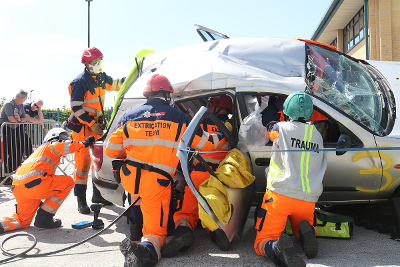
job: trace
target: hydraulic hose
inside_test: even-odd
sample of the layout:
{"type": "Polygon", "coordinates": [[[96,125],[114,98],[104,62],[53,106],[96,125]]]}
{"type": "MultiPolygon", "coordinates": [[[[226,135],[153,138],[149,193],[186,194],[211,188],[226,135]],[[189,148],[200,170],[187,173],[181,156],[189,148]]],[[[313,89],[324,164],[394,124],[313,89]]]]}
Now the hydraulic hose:
{"type": "Polygon", "coordinates": [[[18,257],[23,258],[29,258],[49,256],[50,255],[59,253],[70,249],[78,246],[86,242],[99,235],[116,223],[126,212],[129,209],[135,204],[136,204],[140,197],[138,197],[130,206],[105,228],[93,235],[75,244],[62,249],[45,253],[35,254],[30,255],[26,254],[36,246],[37,242],[36,238],[32,234],[24,233],[20,233],[14,234],[8,237],[4,240],[2,241],[1,245],[1,249],[5,254],[9,256],[10,257],[0,261],[0,264],[2,264],[18,257]],[[4,244],[9,240],[18,236],[28,236],[33,238],[33,242],[34,242],[32,246],[24,251],[18,254],[15,254],[10,252],[5,249],[4,248],[4,244]]]}

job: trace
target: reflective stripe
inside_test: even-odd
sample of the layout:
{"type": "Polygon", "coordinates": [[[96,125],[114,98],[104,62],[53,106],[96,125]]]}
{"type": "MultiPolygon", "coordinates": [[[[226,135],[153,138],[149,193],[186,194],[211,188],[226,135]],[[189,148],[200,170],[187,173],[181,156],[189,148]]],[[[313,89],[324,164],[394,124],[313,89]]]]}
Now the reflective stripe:
{"type": "Polygon", "coordinates": [[[158,259],[158,261],[161,257],[161,253],[160,251],[161,247],[161,244],[159,239],[162,239],[163,241],[163,243],[165,243],[165,239],[160,236],[156,235],[145,235],[144,237],[143,235],[141,242],[146,241],[150,242],[154,247],[157,253],[158,259]]]}
{"type": "Polygon", "coordinates": [[[5,220],[2,218],[0,218],[0,223],[2,226],[4,230],[4,232],[9,231],[10,231],[10,228],[7,223],[6,220],[5,220]]]}
{"type": "Polygon", "coordinates": [[[198,144],[194,147],[192,148],[197,149],[202,149],[203,147],[207,142],[209,137],[209,133],[207,132],[203,132],[203,135],[201,139],[198,144]]]}
{"type": "MultiPolygon", "coordinates": [[[[203,159],[208,163],[214,164],[218,164],[222,161],[220,160],[214,159],[210,157],[204,157],[202,156],[203,159]]],[[[194,157],[193,163],[198,163],[199,161],[195,158],[194,157]]]]}
{"type": "Polygon", "coordinates": [[[69,154],[70,146],[72,142],[73,141],[68,140],[64,142],[64,154],[62,155],[66,155],[69,154]]]}
{"type": "Polygon", "coordinates": [[[55,203],[60,204],[61,204],[65,201],[62,199],[58,198],[54,196],[53,196],[48,199],[55,203]]]}
{"type": "Polygon", "coordinates": [[[273,158],[270,159],[270,164],[268,173],[267,178],[267,187],[272,189],[273,188],[272,181],[278,178],[281,174],[281,170],[278,165],[274,162],[273,158]]]}
{"type": "Polygon", "coordinates": [[[96,109],[84,106],[83,105],[83,110],[87,112],[95,113],[96,114],[100,113],[101,115],[101,112],[96,110],[96,109]]]}
{"type": "Polygon", "coordinates": [[[115,150],[119,150],[119,151],[123,150],[123,144],[114,144],[109,141],[111,140],[108,140],[108,142],[106,146],[109,149],[115,150]]]}
{"type": "Polygon", "coordinates": [[[86,185],[87,185],[87,180],[81,179],[75,179],[75,184],[86,185]]]}
{"type": "Polygon", "coordinates": [[[119,79],[115,80],[113,80],[112,86],[110,90],[111,91],[115,91],[117,86],[119,83],[119,79]]]}
{"type": "Polygon", "coordinates": [[[182,218],[178,219],[175,223],[175,228],[177,228],[179,226],[185,226],[189,228],[193,231],[194,230],[190,222],[190,221],[185,218],[182,218]]]}
{"type": "Polygon", "coordinates": [[[81,109],[76,112],[74,114],[75,117],[78,117],[85,113],[86,112],[82,109],[81,109]]]}
{"type": "Polygon", "coordinates": [[[49,206],[44,203],[41,205],[41,207],[42,209],[50,213],[54,214],[56,213],[58,209],[54,208],[53,208],[49,206]]]}
{"type": "MultiPolygon", "coordinates": [[[[97,96],[96,98],[89,99],[85,99],[84,102],[84,104],[96,103],[100,101],[99,100],[97,96]]],[[[105,99],[105,95],[102,95],[101,98],[103,100],[105,99]]]]}
{"type": "Polygon", "coordinates": [[[83,101],[71,101],[70,103],[71,107],[76,106],[81,106],[83,103],[83,101]]]}
{"type": "Polygon", "coordinates": [[[42,170],[36,170],[29,172],[25,174],[21,175],[14,174],[13,177],[13,179],[17,180],[21,180],[34,176],[43,175],[47,172],[45,172],[42,170]]]}
{"type": "MultiPolygon", "coordinates": [[[[304,151],[301,156],[300,171],[301,171],[300,175],[302,182],[303,192],[306,192],[306,186],[307,188],[307,192],[310,193],[311,191],[309,186],[308,169],[309,163],[310,151],[304,151]],[[306,161],[305,159],[306,156],[306,161]]],[[[303,141],[304,145],[303,149],[307,149],[307,143],[311,143],[312,134],[313,130],[313,127],[307,124],[305,124],[305,133],[303,141]]]]}
{"type": "Polygon", "coordinates": [[[177,142],[167,140],[163,139],[155,138],[153,139],[127,139],[123,140],[123,146],[125,147],[129,145],[140,146],[150,146],[157,145],[164,146],[170,148],[176,149],[179,147],[179,143],[177,142]]]}
{"type": "Polygon", "coordinates": [[[212,136],[214,143],[215,147],[214,151],[215,150],[218,148],[219,143],[219,139],[217,135],[215,134],[210,135],[212,136]]]}
{"type": "MultiPolygon", "coordinates": [[[[259,251],[262,255],[267,256],[265,249],[265,247],[269,240],[264,240],[261,245],[261,250],[259,247],[259,251]]],[[[259,246],[261,242],[259,242],[258,245],[259,246]]]]}
{"type": "Polygon", "coordinates": [[[14,217],[15,216],[12,216],[8,217],[13,224],[14,224],[15,228],[15,229],[19,229],[20,228],[20,224],[19,223],[14,217]]]}
{"type": "Polygon", "coordinates": [[[53,144],[52,142],[52,150],[55,155],[58,156],[61,154],[59,153],[58,153],[55,147],[56,144],[58,144],[54,142],[53,144]]]}
{"type": "Polygon", "coordinates": [[[52,165],[55,171],[57,167],[57,163],[52,160],[52,159],[45,156],[41,156],[39,157],[33,158],[29,158],[21,165],[23,165],[34,162],[41,161],[45,162],[52,165]]]}
{"type": "Polygon", "coordinates": [[[170,174],[171,174],[175,173],[176,169],[171,167],[167,165],[166,165],[151,163],[144,162],[132,157],[128,156],[127,155],[127,159],[130,160],[135,161],[141,163],[145,163],[151,166],[158,168],[167,172],[170,174]]]}
{"type": "Polygon", "coordinates": [[[88,176],[89,172],[85,172],[80,170],[75,170],[74,173],[75,174],[82,176],[88,176]]]}

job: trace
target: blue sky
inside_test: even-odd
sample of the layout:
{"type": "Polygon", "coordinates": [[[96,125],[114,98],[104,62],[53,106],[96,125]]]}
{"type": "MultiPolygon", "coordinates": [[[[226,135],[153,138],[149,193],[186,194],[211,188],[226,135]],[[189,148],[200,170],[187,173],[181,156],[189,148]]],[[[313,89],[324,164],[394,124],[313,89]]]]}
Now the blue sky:
{"type": "MultiPolygon", "coordinates": [[[[136,52],[143,47],[150,47],[157,51],[161,51],[202,42],[195,30],[194,24],[199,24],[221,32],[231,37],[274,37],[310,39],[333,0],[283,0],[279,1],[265,0],[249,0],[245,1],[231,0],[205,0],[201,1],[161,0],[93,0],[90,5],[90,45],[99,48],[104,55],[103,70],[114,78],[121,78],[128,74],[133,64],[136,52]]],[[[24,89],[31,93],[33,101],[39,98],[44,100],[44,108],[69,108],[68,84],[85,68],[79,60],[88,43],[88,4],[83,0],[0,0],[0,60],[1,90],[0,97],[12,98],[19,89],[24,89]]],[[[107,93],[105,107],[112,107],[116,93],[107,93]]]]}

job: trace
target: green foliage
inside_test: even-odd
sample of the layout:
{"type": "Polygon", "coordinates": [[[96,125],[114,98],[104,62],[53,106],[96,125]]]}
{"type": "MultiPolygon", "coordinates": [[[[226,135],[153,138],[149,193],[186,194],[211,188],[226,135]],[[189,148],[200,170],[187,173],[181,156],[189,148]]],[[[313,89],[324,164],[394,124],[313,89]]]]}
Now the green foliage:
{"type": "Polygon", "coordinates": [[[0,100],[0,105],[3,106],[6,100],[6,98],[5,97],[1,97],[0,100]]]}

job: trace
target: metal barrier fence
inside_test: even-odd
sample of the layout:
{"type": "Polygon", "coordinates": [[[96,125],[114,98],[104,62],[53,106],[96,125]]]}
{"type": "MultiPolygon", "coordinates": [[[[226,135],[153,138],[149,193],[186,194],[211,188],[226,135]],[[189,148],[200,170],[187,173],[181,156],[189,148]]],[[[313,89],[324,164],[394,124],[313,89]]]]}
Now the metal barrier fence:
{"type": "Polygon", "coordinates": [[[1,125],[0,131],[1,149],[1,169],[0,171],[1,177],[10,177],[26,158],[30,156],[31,153],[41,145],[45,136],[50,129],[61,126],[59,122],[51,120],[43,120],[43,128],[40,124],[30,123],[14,123],[6,122],[1,125]]]}

